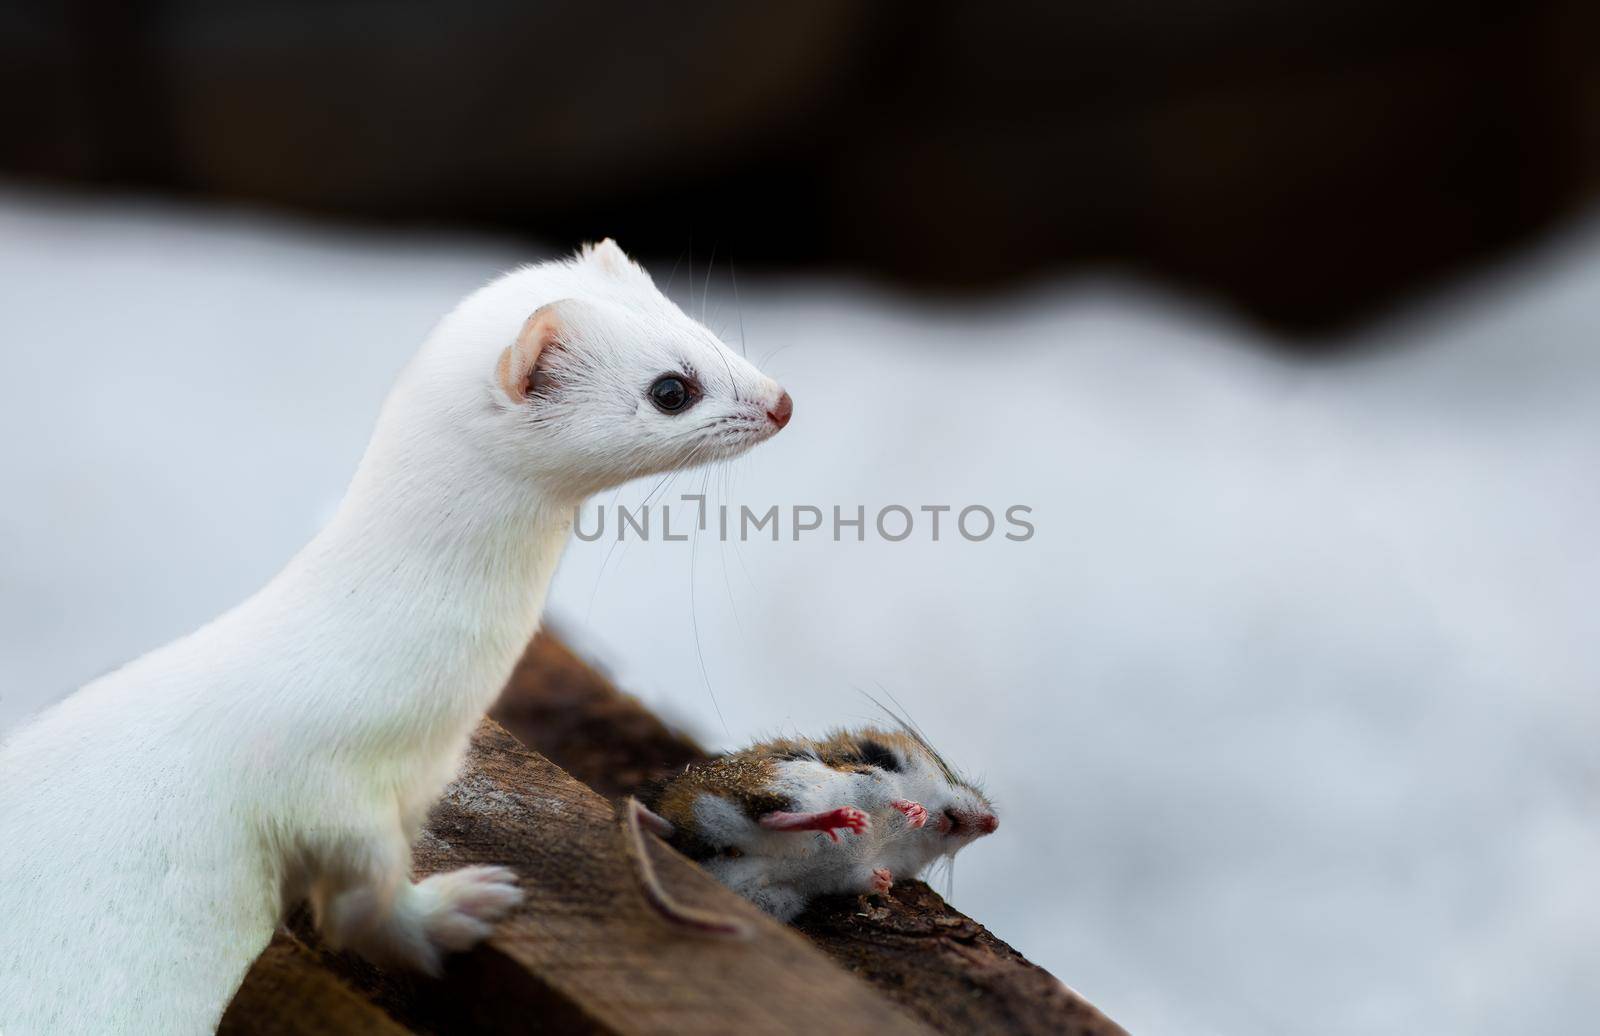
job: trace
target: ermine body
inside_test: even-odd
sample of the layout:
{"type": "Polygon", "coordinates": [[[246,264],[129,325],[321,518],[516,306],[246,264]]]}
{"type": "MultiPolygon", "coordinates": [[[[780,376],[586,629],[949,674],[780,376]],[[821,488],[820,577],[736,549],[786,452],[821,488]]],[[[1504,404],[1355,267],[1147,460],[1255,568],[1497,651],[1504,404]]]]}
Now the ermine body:
{"type": "Polygon", "coordinates": [[[654,822],[649,825],[723,882],[780,920],[790,920],[819,894],[885,892],[897,878],[914,877],[939,858],[949,856],[999,826],[994,807],[976,786],[960,777],[915,731],[868,729],[837,732],[822,740],[778,739],[689,768],[647,790],[641,798],[654,822]]]}
{"type": "Polygon", "coordinates": [[[208,1033],[289,904],[308,898],[326,938],[382,962],[437,971],[441,954],[471,945],[521,896],[503,868],[473,868],[412,883],[409,847],[432,804],[458,768],[471,730],[494,699],[535,628],[576,509],[587,495],[634,477],[734,455],[772,435],[788,421],[789,397],[660,294],[645,273],[608,240],[573,259],[518,270],[477,291],[443,319],[397,382],[337,516],[268,586],[207,626],[87,685],[0,744],[0,1032],[7,1036],[208,1033]]]}

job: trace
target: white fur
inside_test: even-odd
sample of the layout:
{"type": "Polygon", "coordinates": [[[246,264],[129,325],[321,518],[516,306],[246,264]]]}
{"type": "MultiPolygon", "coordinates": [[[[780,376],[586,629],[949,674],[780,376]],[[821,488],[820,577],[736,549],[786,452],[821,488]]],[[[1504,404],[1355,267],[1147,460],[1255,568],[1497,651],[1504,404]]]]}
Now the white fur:
{"type": "Polygon", "coordinates": [[[203,628],[87,685],[0,745],[0,1034],[134,1034],[210,1032],[288,904],[309,897],[328,938],[386,962],[436,970],[440,954],[471,945],[521,896],[509,871],[480,867],[411,883],[409,846],[535,627],[576,508],[587,494],[635,476],[736,454],[771,434],[779,389],[674,306],[610,241],[573,260],[517,270],[479,290],[440,322],[393,390],[337,517],[261,591],[203,628]],[[547,361],[560,390],[519,404],[499,386],[496,363],[535,309],[558,300],[563,335],[547,361]],[[661,414],[644,395],[652,379],[690,364],[706,396],[682,414],[661,414]]]}
{"type": "Polygon", "coordinates": [[[791,920],[817,895],[875,892],[881,888],[876,871],[887,870],[895,880],[916,877],[941,856],[951,856],[981,834],[970,825],[951,834],[941,830],[939,820],[946,809],[964,818],[994,814],[993,807],[973,787],[951,783],[931,758],[919,752],[900,753],[901,770],[864,773],[840,771],[811,758],[779,762],[777,779],[769,790],[790,797],[792,813],[815,813],[852,805],[868,814],[870,827],[860,834],[838,832],[837,841],[822,832],[767,830],[722,797],[705,792],[693,804],[697,834],[712,845],[738,847],[742,856],[715,856],[702,862],[714,876],[780,920],[791,920]],[[919,803],[927,810],[927,822],[919,828],[890,803],[901,800],[919,803]]]}

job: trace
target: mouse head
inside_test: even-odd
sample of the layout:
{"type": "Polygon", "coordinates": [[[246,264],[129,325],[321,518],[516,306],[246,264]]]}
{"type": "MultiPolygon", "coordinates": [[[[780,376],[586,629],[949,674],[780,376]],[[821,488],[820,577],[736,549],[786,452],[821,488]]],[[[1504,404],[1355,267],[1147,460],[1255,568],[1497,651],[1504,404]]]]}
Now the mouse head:
{"type": "Polygon", "coordinates": [[[921,735],[908,726],[897,730],[866,729],[848,736],[863,764],[882,770],[895,783],[899,797],[921,804],[927,811],[927,821],[917,832],[931,858],[953,853],[978,838],[998,830],[997,811],[978,786],[957,772],[921,735]]]}
{"type": "Polygon", "coordinates": [[[480,292],[448,319],[476,339],[499,337],[492,362],[482,371],[491,406],[477,415],[494,453],[517,471],[536,475],[541,483],[578,499],[633,478],[738,455],[786,426],[793,408],[787,393],[660,293],[645,272],[608,239],[568,260],[514,272],[480,292]],[[530,298],[554,299],[529,308],[530,298]]]}
{"type": "Polygon", "coordinates": [[[922,803],[930,816],[923,830],[924,835],[939,854],[950,855],[980,837],[993,833],[998,827],[997,811],[978,786],[958,773],[919,734],[902,734],[906,760],[905,785],[909,798],[922,803]]]}

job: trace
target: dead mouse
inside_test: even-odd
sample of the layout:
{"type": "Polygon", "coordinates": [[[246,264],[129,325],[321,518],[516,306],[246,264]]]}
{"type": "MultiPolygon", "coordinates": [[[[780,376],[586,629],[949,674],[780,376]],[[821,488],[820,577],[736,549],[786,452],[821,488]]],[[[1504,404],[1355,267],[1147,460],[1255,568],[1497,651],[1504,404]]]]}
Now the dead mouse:
{"type": "MultiPolygon", "coordinates": [[[[952,769],[918,732],[908,725],[894,731],[874,727],[834,732],[819,740],[781,737],[688,768],[652,785],[627,806],[626,824],[648,827],[773,917],[786,921],[799,914],[813,897],[829,894],[885,892],[897,878],[915,877],[931,864],[998,828],[996,810],[979,788],[952,769]]],[[[701,930],[712,930],[703,915],[674,916],[677,906],[653,880],[645,854],[633,845],[648,899],[663,915],[701,930]]]]}

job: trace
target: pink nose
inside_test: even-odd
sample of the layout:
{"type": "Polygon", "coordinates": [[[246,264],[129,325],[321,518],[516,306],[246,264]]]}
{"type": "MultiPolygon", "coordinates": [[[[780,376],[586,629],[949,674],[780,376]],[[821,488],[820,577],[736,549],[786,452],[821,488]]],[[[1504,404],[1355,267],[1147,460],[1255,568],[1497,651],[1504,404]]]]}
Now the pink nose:
{"type": "Polygon", "coordinates": [[[998,818],[993,815],[981,815],[976,820],[975,827],[984,834],[992,833],[998,829],[998,818]]]}
{"type": "Polygon", "coordinates": [[[789,422],[793,409],[792,400],[788,392],[783,391],[773,409],[769,410],[766,416],[780,429],[784,428],[789,422]]]}

